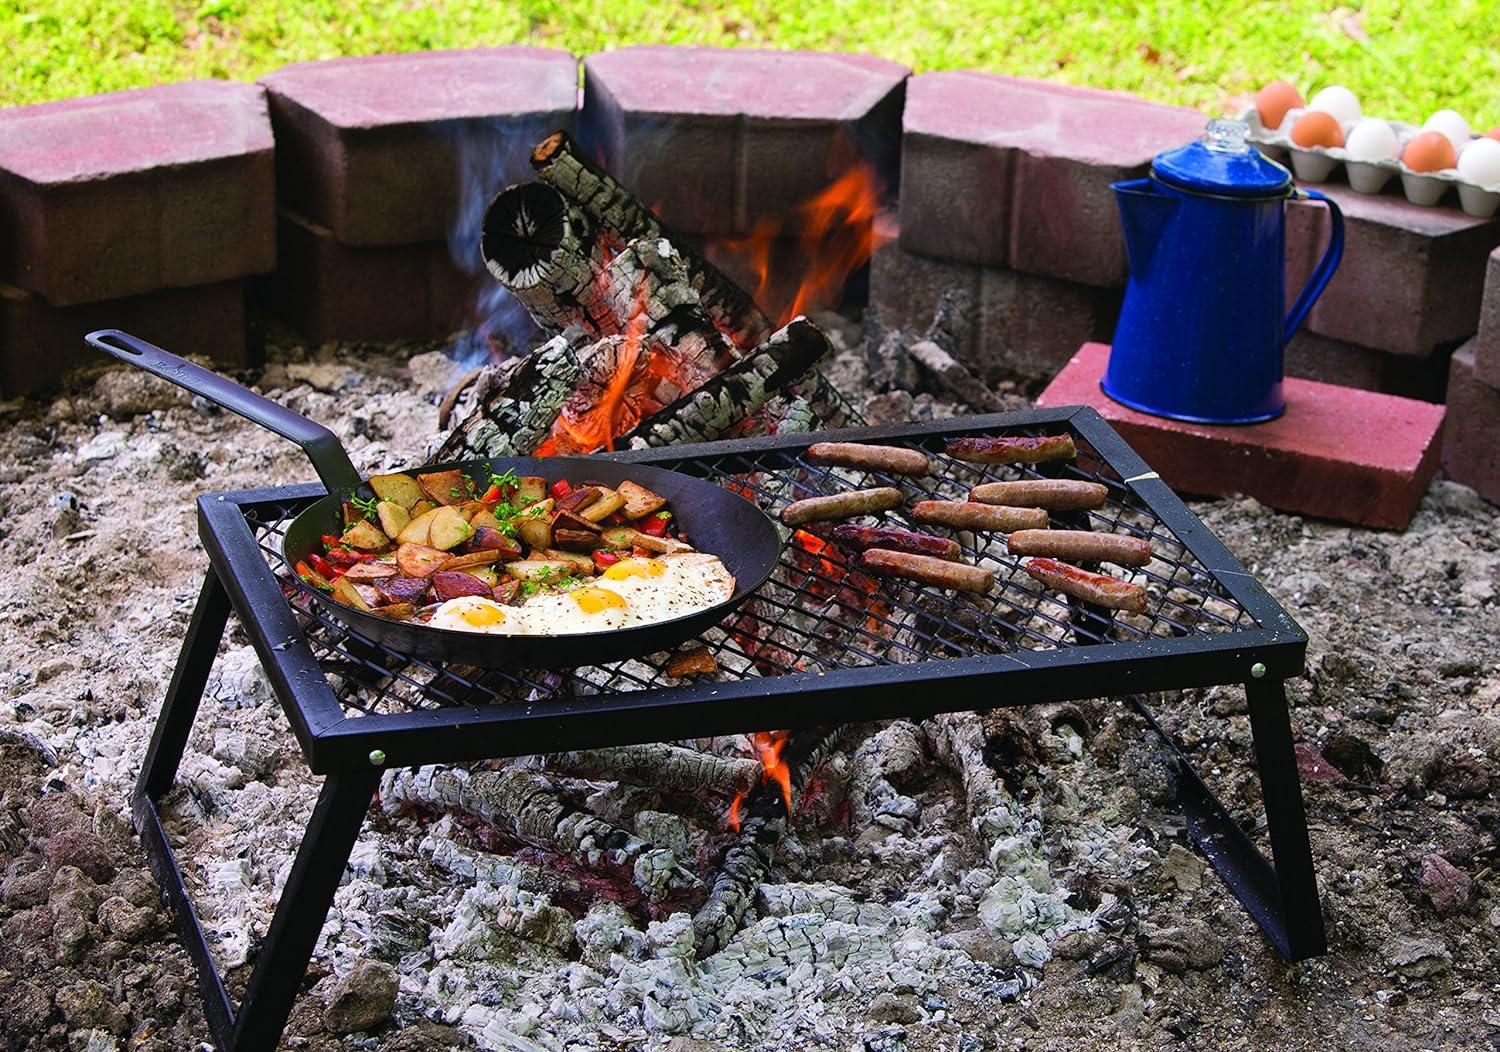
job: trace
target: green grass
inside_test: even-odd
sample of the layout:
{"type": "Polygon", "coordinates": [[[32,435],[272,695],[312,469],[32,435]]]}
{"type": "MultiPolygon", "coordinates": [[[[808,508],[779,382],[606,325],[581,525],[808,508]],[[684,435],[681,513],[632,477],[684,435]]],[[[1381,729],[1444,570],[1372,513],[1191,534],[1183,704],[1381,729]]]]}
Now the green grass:
{"type": "Polygon", "coordinates": [[[197,77],[254,78],[286,62],[357,54],[513,43],[553,44],[582,53],[629,43],[654,42],[866,51],[909,63],[917,69],[975,68],[1129,91],[1218,113],[1238,105],[1266,79],[1287,78],[1309,90],[1337,81],[1353,88],[1371,113],[1419,122],[1437,107],[1453,106],[1481,128],[1500,124],[1500,0],[1373,0],[1358,6],[1332,7],[1309,0],[1258,0],[1249,4],[1040,0],[926,0],[910,4],[876,0],[758,0],[724,5],[690,0],[659,4],[625,0],[200,0],[0,0],[0,32],[7,56],[0,74],[0,103],[17,104],[197,77]]]}

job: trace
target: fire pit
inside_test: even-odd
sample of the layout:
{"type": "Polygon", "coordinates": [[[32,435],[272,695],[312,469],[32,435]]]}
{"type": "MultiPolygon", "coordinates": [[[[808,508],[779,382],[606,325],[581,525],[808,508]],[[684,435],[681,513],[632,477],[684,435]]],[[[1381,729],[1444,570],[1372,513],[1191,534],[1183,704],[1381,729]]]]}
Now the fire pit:
{"type": "MultiPolygon", "coordinates": [[[[846,432],[924,450],[935,462],[932,475],[918,480],[811,464],[803,454],[812,438],[790,435],[612,454],[625,461],[661,465],[727,486],[773,513],[792,500],[861,483],[899,486],[911,499],[954,498],[976,483],[1043,475],[1035,469],[983,467],[944,457],[942,440],[957,435],[1072,433],[1080,456],[1049,474],[1104,483],[1109,502],[1076,522],[1152,540],[1157,558],[1141,572],[1150,597],[1145,614],[1118,614],[1043,592],[1003,550],[963,534],[965,557],[996,570],[996,591],[973,601],[852,572],[815,525],[790,534],[779,569],[739,613],[697,641],[711,655],[718,674],[698,681],[672,676],[670,653],[556,673],[474,669],[415,661],[359,637],[315,609],[290,606],[278,531],[322,490],[313,485],[209,495],[199,499],[200,534],[211,562],[136,794],[134,811],[154,869],[178,913],[179,930],[197,965],[215,1040],[226,1050],[270,1049],[277,1041],[372,796],[386,774],[385,796],[412,791],[389,769],[760,730],[814,726],[1127,694],[1144,710],[1140,695],[1169,688],[1244,683],[1247,693],[1275,865],[1268,863],[1178,753],[1177,792],[1194,838],[1284,956],[1294,961],[1323,952],[1323,934],[1282,682],[1302,669],[1306,638],[1296,624],[1092,410],[1051,410],[846,432]],[[158,816],[157,803],[171,787],[231,607],[250,638],[312,771],[327,778],[238,1011],[230,1004],[158,816]]],[[[732,933],[739,916],[724,904],[732,889],[700,909],[693,928],[710,949],[732,933]]]]}

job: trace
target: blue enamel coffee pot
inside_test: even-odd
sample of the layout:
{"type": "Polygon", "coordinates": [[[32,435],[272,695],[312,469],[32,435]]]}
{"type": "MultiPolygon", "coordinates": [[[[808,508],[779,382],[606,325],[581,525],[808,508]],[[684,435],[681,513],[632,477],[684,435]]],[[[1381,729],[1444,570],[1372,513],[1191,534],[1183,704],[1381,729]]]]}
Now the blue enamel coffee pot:
{"type": "Polygon", "coordinates": [[[1159,416],[1202,423],[1243,424],[1273,419],[1283,413],[1283,351],[1337,268],[1343,249],[1343,218],[1336,204],[1316,191],[1297,189],[1288,170],[1257,153],[1246,141],[1248,127],[1241,121],[1213,120],[1201,140],[1155,156],[1150,177],[1114,184],[1131,273],[1102,390],[1125,406],[1159,416]],[[1285,202],[1303,199],[1321,201],[1331,211],[1331,243],[1285,317],[1285,202]]]}

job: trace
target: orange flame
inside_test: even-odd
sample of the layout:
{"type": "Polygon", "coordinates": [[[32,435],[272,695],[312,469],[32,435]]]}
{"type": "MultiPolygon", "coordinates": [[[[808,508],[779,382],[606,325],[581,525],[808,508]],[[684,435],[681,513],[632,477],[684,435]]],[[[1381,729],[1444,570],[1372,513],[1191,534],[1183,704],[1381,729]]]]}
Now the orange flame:
{"type": "Polygon", "coordinates": [[[730,806],[726,822],[733,831],[738,832],[741,828],[740,807],[747,793],[743,790],[738,790],[730,806]]]}
{"type": "Polygon", "coordinates": [[[771,732],[755,732],[750,735],[751,744],[763,768],[762,783],[775,782],[779,787],[789,816],[792,809],[791,770],[781,756],[783,750],[790,737],[790,731],[773,731],[771,732]]]}
{"type": "Polygon", "coordinates": [[[882,215],[884,185],[873,166],[863,162],[853,165],[821,191],[794,208],[791,215],[780,220],[761,219],[747,237],[724,240],[711,251],[716,255],[738,257],[739,270],[748,270],[757,284],[752,294],[756,302],[782,324],[811,309],[836,307],[847,278],[868,261],[876,249],[896,236],[888,217],[882,215]],[[797,287],[784,302],[776,302],[774,254],[784,238],[796,238],[795,258],[807,264],[797,287]]]}

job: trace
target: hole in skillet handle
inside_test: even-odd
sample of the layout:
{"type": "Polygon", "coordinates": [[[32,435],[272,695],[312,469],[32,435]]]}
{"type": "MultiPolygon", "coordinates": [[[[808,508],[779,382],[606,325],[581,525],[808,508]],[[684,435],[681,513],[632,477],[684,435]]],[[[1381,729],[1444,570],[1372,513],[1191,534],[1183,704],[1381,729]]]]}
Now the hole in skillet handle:
{"type": "MultiPolygon", "coordinates": [[[[330,615],[381,645],[416,658],[460,662],[481,667],[576,667],[645,656],[677,645],[713,627],[760,588],[773,570],[781,553],[781,537],[765,513],[739,495],[702,478],[657,467],[591,458],[504,458],[430,465],[407,471],[416,475],[458,468],[475,480],[512,470],[518,475],[537,475],[548,481],[596,479],[612,487],[630,479],[664,496],[696,550],[717,556],[735,578],[735,589],[725,602],[677,618],[629,628],[553,636],[503,636],[438,629],[414,622],[395,622],[347,607],[292,575],[298,588],[314,597],[330,615]]],[[[286,531],[283,551],[289,568],[320,544],[323,532],[341,532],[343,492],[311,504],[286,531]]]]}

